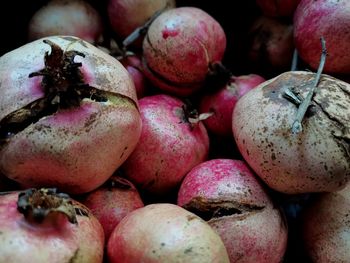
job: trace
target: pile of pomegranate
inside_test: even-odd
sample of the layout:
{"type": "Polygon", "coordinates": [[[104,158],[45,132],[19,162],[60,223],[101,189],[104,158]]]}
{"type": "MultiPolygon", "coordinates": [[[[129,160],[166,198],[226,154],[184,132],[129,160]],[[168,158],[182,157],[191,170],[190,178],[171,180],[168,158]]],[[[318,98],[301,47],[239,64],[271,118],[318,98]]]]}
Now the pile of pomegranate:
{"type": "Polygon", "coordinates": [[[3,10],[20,18],[10,23],[3,16],[0,25],[3,35],[16,35],[4,39],[0,45],[0,262],[165,263],[178,262],[239,263],[350,262],[350,1],[344,0],[256,0],[219,2],[187,0],[44,0],[12,2],[3,10]]]}

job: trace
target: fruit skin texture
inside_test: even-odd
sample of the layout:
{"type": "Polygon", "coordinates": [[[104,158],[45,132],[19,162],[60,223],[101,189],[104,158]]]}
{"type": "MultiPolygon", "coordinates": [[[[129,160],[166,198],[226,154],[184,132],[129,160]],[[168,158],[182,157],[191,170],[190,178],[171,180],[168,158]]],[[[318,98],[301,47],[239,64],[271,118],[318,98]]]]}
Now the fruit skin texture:
{"type": "Polygon", "coordinates": [[[209,149],[209,138],[204,124],[200,122],[192,126],[185,118],[183,107],[184,103],[179,99],[168,95],[161,94],[159,95],[148,96],[139,100],[139,104],[142,121],[142,130],[140,139],[138,144],[133,152],[123,165],[122,169],[125,173],[125,177],[142,189],[153,194],[160,195],[164,194],[178,186],[185,175],[191,168],[203,161],[207,158],[209,149]]]}
{"type": "Polygon", "coordinates": [[[312,262],[318,262],[322,263],[331,262],[348,262],[350,255],[349,249],[350,245],[350,223],[349,219],[350,203],[350,184],[347,187],[340,191],[332,193],[323,194],[316,199],[310,206],[305,209],[302,219],[303,221],[303,226],[302,231],[304,244],[306,251],[312,262]]]}
{"type": "Polygon", "coordinates": [[[205,80],[211,63],[221,61],[225,52],[226,44],[226,38],[225,33],[219,23],[212,17],[201,9],[193,7],[181,7],[168,10],[164,12],[155,19],[149,28],[143,42],[143,65],[145,74],[156,87],[180,96],[186,96],[203,86],[205,80]]]}
{"type": "Polygon", "coordinates": [[[175,8],[175,0],[150,0],[146,1],[142,0],[109,0],[107,9],[110,23],[113,30],[123,39],[130,35],[136,28],[141,26],[145,24],[148,19],[152,17],[153,14],[159,10],[161,10],[167,6],[167,8],[175,8]]]}
{"type": "Polygon", "coordinates": [[[146,263],[177,262],[220,263],[229,262],[226,250],[220,238],[206,222],[190,212],[174,204],[162,203],[157,204],[151,204],[136,210],[127,215],[114,230],[109,240],[107,247],[108,258],[110,263],[123,262],[133,263],[142,262],[146,263]]]}
{"type": "Polygon", "coordinates": [[[281,262],[285,252],[287,244],[287,227],[282,213],[273,203],[263,187],[249,168],[244,161],[227,159],[213,159],[202,163],[193,168],[185,177],[180,187],[178,194],[178,200],[177,204],[195,213],[200,216],[204,214],[209,215],[205,219],[209,224],[221,237],[229,254],[230,262],[267,262],[281,262]]]}
{"type": "Polygon", "coordinates": [[[217,135],[228,137],[228,136],[232,136],[232,127],[231,123],[233,110],[236,104],[240,97],[259,84],[265,81],[264,77],[254,74],[248,74],[250,75],[235,76],[231,77],[227,85],[226,85],[214,93],[210,93],[202,97],[199,108],[200,113],[212,112],[215,114],[208,118],[203,121],[208,131],[209,131],[217,135]]]}
{"type": "MultiPolygon", "coordinates": [[[[6,143],[0,147],[0,168],[4,175],[26,187],[56,187],[68,193],[82,193],[94,190],[105,182],[126,159],[135,147],[141,132],[141,122],[134,85],[127,71],[117,60],[84,41],[70,36],[53,37],[45,38],[68,50],[75,50],[85,53],[85,58],[75,56],[75,62],[82,62],[81,69],[85,82],[108,95],[108,102],[100,102],[87,98],[83,99],[79,107],[59,110],[55,113],[41,118],[28,126],[8,139],[6,143]]],[[[50,51],[50,46],[46,44],[40,39],[23,46],[2,56],[0,60],[1,84],[0,89],[3,95],[0,99],[0,121],[9,114],[44,96],[40,76],[29,78],[29,74],[44,68],[44,52],[50,51]]]]}
{"type": "Polygon", "coordinates": [[[133,184],[127,180],[118,176],[112,176],[103,186],[88,194],[81,202],[88,207],[101,224],[104,230],[105,236],[105,240],[108,241],[110,235],[113,230],[127,214],[134,210],[144,206],[143,202],[137,190],[133,184]]]}
{"type": "Polygon", "coordinates": [[[334,191],[342,189],[350,179],[350,152],[348,140],[349,136],[350,112],[350,99],[349,95],[350,85],[346,83],[327,75],[323,75],[312,99],[311,106],[302,121],[303,131],[294,135],[291,128],[297,114],[297,105],[283,97],[285,88],[291,88],[304,99],[315,79],[315,74],[308,72],[297,71],[283,73],[275,78],[265,82],[249,92],[238,101],[234,110],[232,125],[234,137],[238,147],[243,157],[258,176],[264,180],[270,188],[286,193],[306,193],[313,192],[334,191]]]}
{"type": "MultiPolygon", "coordinates": [[[[43,223],[35,223],[26,220],[22,214],[18,212],[17,207],[18,192],[14,192],[0,196],[0,231],[1,235],[0,258],[0,262],[35,263],[43,263],[47,262],[58,263],[66,262],[93,263],[102,262],[103,258],[104,237],[103,228],[95,217],[89,212],[88,216],[77,215],[78,224],[74,224],[70,223],[65,216],[54,214],[44,219],[43,223]]],[[[74,201],[75,206],[83,207],[83,205],[74,201]]]]}
{"type": "Polygon", "coordinates": [[[326,40],[327,56],[327,61],[324,67],[324,72],[329,73],[348,74],[350,71],[350,33],[349,29],[350,25],[350,1],[321,0],[317,1],[309,0],[302,0],[295,11],[294,18],[294,41],[297,49],[300,56],[312,69],[316,70],[319,64],[321,51],[321,45],[320,38],[322,37],[326,40]]]}
{"type": "Polygon", "coordinates": [[[28,30],[28,40],[31,41],[48,36],[59,35],[73,35],[91,43],[95,43],[102,39],[103,25],[102,20],[99,14],[91,5],[84,1],[78,0],[53,0],[41,8],[34,14],[29,23],[28,30]]]}

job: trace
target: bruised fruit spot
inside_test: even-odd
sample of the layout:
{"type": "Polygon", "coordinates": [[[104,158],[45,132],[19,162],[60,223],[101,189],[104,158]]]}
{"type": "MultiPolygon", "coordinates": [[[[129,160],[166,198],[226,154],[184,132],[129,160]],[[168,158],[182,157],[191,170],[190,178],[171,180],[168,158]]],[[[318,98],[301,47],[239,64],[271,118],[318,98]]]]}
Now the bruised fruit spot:
{"type": "Polygon", "coordinates": [[[166,28],[162,31],[162,36],[165,40],[166,39],[169,37],[174,37],[178,35],[179,33],[179,31],[177,30],[166,28]]]}

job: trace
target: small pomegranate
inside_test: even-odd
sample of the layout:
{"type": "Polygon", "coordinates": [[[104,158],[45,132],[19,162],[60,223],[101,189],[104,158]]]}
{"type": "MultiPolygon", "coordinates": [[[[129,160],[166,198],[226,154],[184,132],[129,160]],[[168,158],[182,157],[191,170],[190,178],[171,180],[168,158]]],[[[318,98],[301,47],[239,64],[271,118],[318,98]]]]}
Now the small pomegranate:
{"type": "Polygon", "coordinates": [[[315,73],[300,71],[284,73],[263,83],[250,91],[238,101],[234,110],[232,123],[234,138],[243,157],[254,171],[272,188],[278,191],[292,194],[341,190],[350,179],[350,146],[349,142],[350,134],[350,85],[338,79],[322,74],[313,95],[309,97],[310,92],[315,83],[315,73]],[[311,103],[306,107],[306,114],[302,120],[298,120],[299,110],[303,108],[303,103],[307,96],[311,99],[311,103]],[[294,131],[294,125],[299,122],[302,129],[294,131]],[[291,92],[294,96],[289,95],[291,92]]]}
{"type": "Polygon", "coordinates": [[[144,206],[143,202],[137,190],[133,184],[124,178],[117,176],[112,176],[105,184],[94,191],[87,194],[81,202],[89,208],[93,214],[100,222],[104,230],[106,242],[108,240],[112,231],[127,214],[136,209],[144,206]]]}
{"type": "Polygon", "coordinates": [[[215,92],[209,93],[204,96],[200,99],[199,111],[203,113],[206,112],[211,112],[214,114],[203,121],[208,131],[212,132],[213,134],[228,137],[232,137],[232,116],[233,110],[236,104],[240,97],[259,84],[265,81],[264,77],[254,74],[250,74],[248,75],[236,76],[232,76],[226,85],[215,92]]]}
{"type": "MultiPolygon", "coordinates": [[[[157,11],[160,12],[166,9],[173,8],[175,7],[175,0],[150,0],[146,1],[142,0],[109,0],[107,9],[108,11],[108,15],[112,30],[122,39],[124,39],[130,35],[133,31],[139,27],[143,26],[157,11]]],[[[138,46],[142,46],[142,41],[138,42],[134,43],[138,46]]]]}
{"type": "Polygon", "coordinates": [[[150,26],[143,42],[143,66],[145,74],[158,88],[172,93],[179,96],[186,96],[191,94],[203,85],[213,63],[220,62],[223,57],[226,46],[226,37],[222,28],[218,22],[206,12],[198,8],[192,7],[180,7],[165,11],[156,18],[150,26]]]}
{"type": "Polygon", "coordinates": [[[349,218],[350,204],[350,185],[341,191],[332,193],[323,194],[318,197],[310,206],[306,208],[302,218],[303,222],[302,232],[305,250],[312,262],[326,263],[327,262],[348,262],[350,258],[350,253],[349,249],[350,245],[350,222],[349,218]]]}
{"type": "Polygon", "coordinates": [[[287,241],[287,226],[280,210],[274,205],[263,187],[259,182],[245,163],[239,160],[223,159],[212,159],[196,166],[187,174],[182,183],[178,195],[178,205],[196,214],[206,220],[209,224],[221,237],[229,254],[230,262],[273,263],[271,262],[279,263],[283,258],[286,249],[287,241]]]}
{"type": "Polygon", "coordinates": [[[147,89],[147,84],[146,79],[142,71],[141,66],[141,59],[137,55],[133,55],[124,57],[120,60],[119,60],[127,70],[131,76],[132,79],[134,83],[137,95],[137,98],[140,99],[145,96],[147,89]]]}
{"type": "Polygon", "coordinates": [[[103,261],[104,236],[103,229],[99,222],[85,206],[62,193],[58,193],[55,189],[30,189],[20,192],[13,192],[0,195],[0,233],[1,238],[0,255],[0,262],[8,262],[25,263],[32,262],[41,263],[52,262],[54,263],[73,262],[95,263],[103,261]]]}
{"type": "Polygon", "coordinates": [[[140,111],[142,120],[142,130],[140,139],[136,148],[122,166],[125,176],[142,189],[147,191],[156,195],[162,195],[174,189],[178,186],[185,175],[192,167],[207,159],[209,148],[209,140],[207,132],[202,122],[192,123],[189,121],[196,121],[196,114],[181,100],[172,96],[160,94],[146,97],[139,100],[140,111]]]}
{"type": "Polygon", "coordinates": [[[108,242],[107,249],[108,258],[110,263],[143,262],[152,263],[167,262],[171,263],[180,262],[184,262],[188,263],[197,262],[220,263],[229,262],[228,256],[222,240],[206,222],[194,214],[176,205],[167,203],[160,204],[151,204],[130,213],[124,218],[114,230],[108,242]]]}
{"type": "Polygon", "coordinates": [[[3,95],[0,100],[0,170],[8,177],[26,187],[56,187],[68,193],[82,193],[91,191],[102,185],[127,158],[136,146],[141,132],[141,122],[134,85],[126,69],[114,58],[81,39],[69,36],[54,36],[29,43],[0,57],[0,90],[3,95]]]}
{"type": "Polygon", "coordinates": [[[81,0],[50,0],[47,4],[36,11],[29,22],[28,33],[28,39],[31,41],[49,36],[58,35],[73,35],[91,43],[102,42],[103,26],[102,20],[99,14],[88,2],[81,0]]]}
{"type": "Polygon", "coordinates": [[[322,36],[327,44],[327,62],[324,67],[324,73],[341,74],[349,74],[350,70],[350,30],[349,32],[350,22],[349,16],[350,8],[350,1],[318,0],[319,1],[307,0],[301,0],[294,14],[294,41],[299,54],[302,59],[314,69],[317,69],[319,64],[319,41],[322,36]]]}

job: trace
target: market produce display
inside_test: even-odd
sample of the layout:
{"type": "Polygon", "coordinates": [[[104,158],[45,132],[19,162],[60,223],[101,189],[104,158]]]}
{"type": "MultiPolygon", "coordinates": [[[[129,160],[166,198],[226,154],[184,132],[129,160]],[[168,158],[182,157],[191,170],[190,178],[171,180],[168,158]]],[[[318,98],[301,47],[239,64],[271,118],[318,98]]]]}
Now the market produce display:
{"type": "Polygon", "coordinates": [[[350,259],[350,0],[257,0],[216,2],[204,0],[50,0],[21,1],[5,3],[4,11],[17,17],[11,23],[2,15],[0,26],[4,37],[0,46],[0,263],[44,263],[48,262],[115,263],[235,262],[244,263],[348,263],[350,259]]]}

